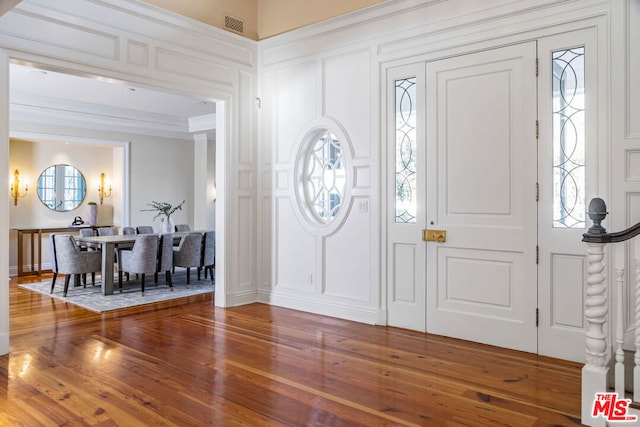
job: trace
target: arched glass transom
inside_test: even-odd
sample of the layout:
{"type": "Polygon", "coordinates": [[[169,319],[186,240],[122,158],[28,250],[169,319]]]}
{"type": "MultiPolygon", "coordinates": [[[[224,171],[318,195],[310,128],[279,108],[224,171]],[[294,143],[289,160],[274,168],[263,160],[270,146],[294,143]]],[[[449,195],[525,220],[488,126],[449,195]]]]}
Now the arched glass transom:
{"type": "Polygon", "coordinates": [[[302,176],[305,201],[315,220],[322,224],[328,224],[336,217],[344,201],[347,181],[347,174],[344,165],[344,157],[340,142],[334,133],[326,130],[314,133],[314,138],[308,146],[305,159],[303,176],[302,176]]]}

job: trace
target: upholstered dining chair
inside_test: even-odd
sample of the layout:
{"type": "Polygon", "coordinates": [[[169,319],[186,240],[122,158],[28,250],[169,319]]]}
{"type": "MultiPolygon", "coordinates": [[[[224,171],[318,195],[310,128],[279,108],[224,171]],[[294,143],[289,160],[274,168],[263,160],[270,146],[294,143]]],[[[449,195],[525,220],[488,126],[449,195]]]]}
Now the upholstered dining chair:
{"type": "Polygon", "coordinates": [[[178,232],[186,232],[191,230],[190,225],[188,224],[176,224],[175,227],[175,231],[178,232]]]}
{"type": "Polygon", "coordinates": [[[54,288],[58,273],[57,262],[56,257],[55,236],[54,232],[49,235],[50,245],[51,268],[53,275],[52,280],[51,289],[50,293],[53,293],[54,288]]]}
{"type": "Polygon", "coordinates": [[[94,232],[93,229],[89,228],[81,228],[83,229],[79,229],[79,235],[83,237],[89,237],[94,236],[94,232]]]}
{"type": "Polygon", "coordinates": [[[99,227],[97,230],[99,236],[111,236],[116,235],[116,232],[114,228],[112,227],[99,227]]]}
{"type": "Polygon", "coordinates": [[[202,243],[202,233],[196,232],[187,232],[181,237],[179,245],[173,248],[173,266],[186,268],[187,276],[187,288],[190,284],[190,268],[200,268],[202,243]]]}
{"type": "Polygon", "coordinates": [[[137,229],[137,234],[153,234],[154,232],[154,230],[152,226],[138,226],[137,229]]]}
{"type": "Polygon", "coordinates": [[[118,249],[118,275],[120,292],[122,292],[123,272],[139,274],[141,282],[141,293],[144,297],[145,283],[145,274],[152,274],[156,272],[157,265],[158,243],[158,238],[156,235],[149,234],[145,235],[141,235],[137,237],[132,249],[118,249]]]}
{"type": "MultiPolygon", "coordinates": [[[[78,231],[80,236],[83,237],[90,237],[94,236],[94,232],[93,229],[89,228],[83,228],[78,231]]],[[[97,247],[91,244],[81,243],[79,244],[82,250],[95,250],[99,248],[99,244],[97,247]]]]}
{"type": "Polygon", "coordinates": [[[202,241],[201,260],[200,265],[198,269],[198,280],[200,280],[200,272],[202,267],[204,270],[204,278],[207,279],[207,272],[209,272],[213,284],[214,279],[215,253],[215,231],[209,231],[204,233],[202,241]]]}
{"type": "MultiPolygon", "coordinates": [[[[74,237],[68,234],[54,235],[54,251],[56,260],[57,274],[66,274],[63,296],[67,295],[69,283],[71,275],[74,275],[76,284],[80,282],[80,276],[87,273],[91,273],[92,282],[95,286],[95,272],[101,271],[102,262],[101,261],[102,254],[97,251],[82,251],[75,241],[74,237]]],[[[51,291],[53,293],[53,285],[51,291]]]]}
{"type": "Polygon", "coordinates": [[[158,273],[163,272],[165,273],[166,282],[172,292],[173,291],[172,278],[171,274],[173,266],[173,247],[174,233],[167,233],[161,235],[159,243],[157,261],[157,269],[154,278],[155,283],[158,284],[158,273]]]}
{"type": "Polygon", "coordinates": [[[134,227],[123,227],[122,230],[122,234],[125,235],[135,235],[136,233],[136,231],[134,227]]]}

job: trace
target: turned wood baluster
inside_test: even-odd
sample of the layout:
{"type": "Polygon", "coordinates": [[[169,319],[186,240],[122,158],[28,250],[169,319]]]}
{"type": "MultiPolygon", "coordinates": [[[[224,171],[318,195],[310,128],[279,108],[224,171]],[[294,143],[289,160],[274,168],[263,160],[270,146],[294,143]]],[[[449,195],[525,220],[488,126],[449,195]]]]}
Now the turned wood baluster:
{"type": "Polygon", "coordinates": [[[619,396],[624,396],[625,391],[624,358],[624,352],[623,348],[624,338],[624,314],[623,291],[625,268],[625,243],[620,243],[616,245],[615,254],[616,295],[615,322],[615,334],[616,344],[615,357],[616,361],[615,368],[615,390],[619,396]]]}
{"type": "Polygon", "coordinates": [[[587,254],[588,267],[587,274],[587,286],[585,300],[585,318],[587,326],[585,345],[586,355],[586,364],[582,370],[582,405],[581,409],[582,423],[592,426],[605,426],[606,422],[602,417],[594,418],[592,414],[592,407],[596,393],[607,392],[607,377],[608,369],[606,365],[607,347],[606,336],[603,326],[606,321],[608,311],[607,304],[605,277],[603,273],[604,267],[602,261],[604,257],[604,243],[587,243],[588,247],[587,254]]]}
{"type": "Polygon", "coordinates": [[[608,315],[607,298],[607,287],[605,281],[603,260],[605,243],[599,238],[606,235],[606,230],[600,223],[607,215],[605,202],[599,198],[595,198],[590,201],[588,215],[593,222],[592,226],[584,236],[583,240],[587,245],[587,260],[588,264],[584,314],[587,325],[585,344],[586,358],[586,364],[582,370],[581,416],[583,424],[594,426],[606,426],[606,420],[601,417],[593,418],[592,407],[596,393],[602,393],[607,391],[607,381],[608,369],[606,365],[607,359],[607,339],[604,327],[608,315]]]}
{"type": "Polygon", "coordinates": [[[586,344],[586,356],[587,364],[592,366],[601,367],[605,366],[606,356],[606,336],[603,326],[606,321],[608,311],[607,302],[605,278],[603,273],[604,265],[602,261],[604,257],[604,248],[605,244],[599,243],[588,243],[588,269],[587,286],[585,304],[585,317],[587,321],[586,344]]]}

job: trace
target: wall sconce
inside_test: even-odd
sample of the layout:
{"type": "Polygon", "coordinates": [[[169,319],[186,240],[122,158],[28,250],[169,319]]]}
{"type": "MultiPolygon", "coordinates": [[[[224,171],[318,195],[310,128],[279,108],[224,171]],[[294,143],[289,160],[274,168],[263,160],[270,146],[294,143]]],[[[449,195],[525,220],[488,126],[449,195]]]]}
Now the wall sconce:
{"type": "Polygon", "coordinates": [[[103,199],[106,197],[110,197],[112,192],[112,189],[110,184],[108,187],[108,193],[105,189],[105,174],[101,172],[100,179],[100,183],[98,188],[98,192],[100,200],[100,204],[103,204],[103,199]]]}
{"type": "Polygon", "coordinates": [[[25,181],[24,194],[20,195],[20,188],[19,190],[20,184],[19,171],[17,168],[14,173],[13,184],[12,182],[10,193],[14,201],[14,205],[18,206],[17,205],[17,202],[19,197],[25,197],[28,191],[28,185],[25,181]]]}

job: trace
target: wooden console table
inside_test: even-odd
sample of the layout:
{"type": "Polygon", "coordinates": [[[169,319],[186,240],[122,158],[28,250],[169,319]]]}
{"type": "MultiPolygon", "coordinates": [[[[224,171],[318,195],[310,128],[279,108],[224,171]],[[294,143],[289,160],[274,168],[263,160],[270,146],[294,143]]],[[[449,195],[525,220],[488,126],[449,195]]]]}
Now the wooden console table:
{"type": "Polygon", "coordinates": [[[46,233],[65,232],[70,233],[82,229],[93,229],[95,235],[97,228],[110,226],[96,226],[82,225],[84,226],[70,227],[27,228],[14,228],[17,232],[17,264],[18,276],[32,275],[36,275],[40,276],[42,271],[42,234],[46,233]],[[23,247],[25,234],[30,235],[30,250],[31,270],[27,272],[24,271],[24,262],[23,247]],[[37,245],[37,271],[36,269],[35,258],[37,245]]]}

